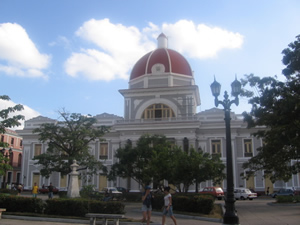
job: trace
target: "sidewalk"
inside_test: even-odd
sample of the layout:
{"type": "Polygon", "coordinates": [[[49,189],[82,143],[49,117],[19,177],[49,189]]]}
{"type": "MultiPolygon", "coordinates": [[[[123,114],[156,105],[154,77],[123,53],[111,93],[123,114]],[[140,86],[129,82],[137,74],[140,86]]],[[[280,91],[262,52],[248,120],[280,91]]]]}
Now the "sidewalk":
{"type": "MultiPolygon", "coordinates": [[[[89,224],[89,220],[75,220],[69,219],[49,218],[26,217],[6,215],[2,215],[2,219],[0,223],[2,225],[19,225],[20,223],[23,225],[62,225],[79,224],[77,225],[89,224]]],[[[195,217],[180,215],[175,214],[176,219],[178,225],[210,225],[221,224],[221,221],[219,219],[215,219],[195,217]]],[[[139,221],[142,219],[141,203],[126,203],[125,210],[125,214],[126,218],[130,218],[139,221]]],[[[151,225],[161,225],[162,213],[158,212],[152,212],[151,221],[152,221],[151,225]]],[[[147,223],[135,222],[120,222],[120,225],[144,225],[147,223]]],[[[174,224],[168,216],[165,223],[168,225],[174,224]]]]}
{"type": "MultiPolygon", "coordinates": [[[[262,198],[251,201],[236,201],[236,208],[241,225],[299,225],[300,217],[300,204],[274,204],[274,200],[269,198],[265,199],[262,198]]],[[[64,225],[77,224],[81,225],[85,224],[89,224],[89,220],[69,220],[46,218],[41,218],[15,217],[7,215],[2,215],[3,220],[0,220],[0,225],[64,225]],[[22,219],[29,219],[27,220],[21,220],[22,219]]],[[[222,224],[221,220],[180,215],[175,215],[178,225],[213,225],[222,224]]],[[[131,218],[137,221],[141,221],[142,217],[141,207],[141,203],[125,203],[125,214],[126,218],[131,218]]],[[[160,212],[152,212],[151,221],[152,221],[151,225],[161,225],[162,216],[160,212]]],[[[142,222],[120,222],[120,225],[142,225],[142,222]]],[[[172,220],[167,216],[166,225],[173,225],[172,220]]]]}

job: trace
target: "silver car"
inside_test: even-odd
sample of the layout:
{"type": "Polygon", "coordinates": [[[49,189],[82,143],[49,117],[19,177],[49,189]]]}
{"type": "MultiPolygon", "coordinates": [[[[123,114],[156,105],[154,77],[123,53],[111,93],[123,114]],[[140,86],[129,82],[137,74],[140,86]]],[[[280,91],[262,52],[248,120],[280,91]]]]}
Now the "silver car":
{"type": "Polygon", "coordinates": [[[279,190],[278,192],[274,192],[271,196],[273,198],[275,198],[277,196],[294,196],[295,194],[293,190],[291,189],[279,189],[279,190]]]}

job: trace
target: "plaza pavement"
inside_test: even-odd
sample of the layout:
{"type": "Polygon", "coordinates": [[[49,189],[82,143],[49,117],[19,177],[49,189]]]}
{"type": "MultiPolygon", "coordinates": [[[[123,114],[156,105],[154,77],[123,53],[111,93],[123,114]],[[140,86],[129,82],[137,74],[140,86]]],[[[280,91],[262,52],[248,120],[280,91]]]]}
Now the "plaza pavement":
{"type": "MultiPolygon", "coordinates": [[[[262,198],[260,199],[256,199],[252,201],[236,201],[236,207],[241,225],[300,225],[300,204],[275,204],[274,199],[268,198],[262,198]]],[[[89,224],[89,220],[69,220],[46,218],[39,218],[17,217],[6,215],[2,215],[3,218],[0,222],[1,225],[52,225],[89,224]]],[[[222,220],[179,215],[175,215],[178,225],[211,225],[222,224],[222,220]]],[[[141,203],[125,203],[126,218],[132,218],[139,221],[142,218],[141,203]]],[[[161,225],[161,213],[157,212],[153,212],[151,217],[152,225],[161,225]]],[[[120,225],[140,225],[143,223],[137,222],[120,222],[120,225]]],[[[168,216],[165,224],[170,225],[174,223],[172,221],[168,216]]],[[[218,201],[223,204],[225,201],[218,201]]]]}

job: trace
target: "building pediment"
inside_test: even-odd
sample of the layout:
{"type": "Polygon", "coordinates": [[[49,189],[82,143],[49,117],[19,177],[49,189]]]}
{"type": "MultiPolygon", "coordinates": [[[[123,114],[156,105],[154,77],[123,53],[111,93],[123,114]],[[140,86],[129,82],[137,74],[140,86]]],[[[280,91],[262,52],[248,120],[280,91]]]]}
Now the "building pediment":
{"type": "Polygon", "coordinates": [[[113,114],[105,113],[101,113],[103,114],[99,114],[94,117],[97,119],[124,119],[121,117],[113,114]]]}

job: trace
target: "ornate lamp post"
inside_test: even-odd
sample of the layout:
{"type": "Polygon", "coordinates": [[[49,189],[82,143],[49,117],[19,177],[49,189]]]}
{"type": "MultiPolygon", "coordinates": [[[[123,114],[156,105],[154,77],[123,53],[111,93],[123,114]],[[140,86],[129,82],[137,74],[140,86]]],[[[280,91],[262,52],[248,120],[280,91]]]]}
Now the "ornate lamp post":
{"type": "Polygon", "coordinates": [[[223,224],[239,224],[239,219],[236,213],[235,208],[234,189],[233,174],[233,170],[232,149],[231,142],[230,113],[230,107],[233,103],[237,105],[239,104],[238,96],[241,91],[241,83],[237,79],[231,84],[232,90],[232,94],[235,98],[234,100],[230,100],[227,91],[224,92],[224,100],[219,102],[218,97],[220,94],[221,85],[214,79],[214,82],[210,85],[212,94],[215,98],[215,105],[217,108],[220,103],[224,108],[225,116],[224,121],[225,119],[226,137],[226,160],[227,182],[227,192],[225,201],[226,209],[223,219],[223,224]]]}

